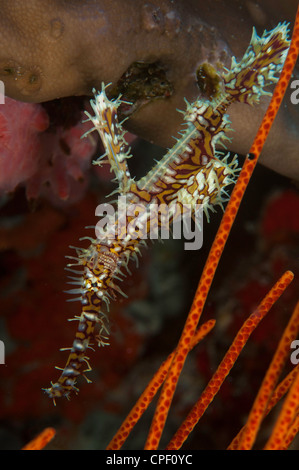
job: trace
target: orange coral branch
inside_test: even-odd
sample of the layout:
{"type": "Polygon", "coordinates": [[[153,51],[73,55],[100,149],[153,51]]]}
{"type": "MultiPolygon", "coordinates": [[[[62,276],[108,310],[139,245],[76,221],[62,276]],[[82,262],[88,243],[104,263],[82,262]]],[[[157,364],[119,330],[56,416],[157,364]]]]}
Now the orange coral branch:
{"type": "MultiPolygon", "coordinates": [[[[107,450],[119,450],[124,443],[135,425],[144,413],[155,396],[160,387],[163,383],[167,374],[169,367],[174,356],[174,351],[168,357],[162,364],[151,380],[138,400],[117,432],[107,447],[107,450]]],[[[189,351],[211,331],[215,324],[215,320],[209,320],[198,329],[191,341],[189,351]]]]}
{"type": "MultiPolygon", "coordinates": [[[[278,402],[287,392],[292,384],[296,376],[299,372],[299,363],[280,383],[276,388],[268,402],[264,417],[268,415],[273,408],[278,402]]],[[[238,450],[240,445],[241,439],[246,426],[245,424],[235,437],[229,446],[227,450],[238,450]]]]}
{"type": "Polygon", "coordinates": [[[189,344],[197,326],[221,256],[244,194],[272,125],[282,101],[298,56],[299,46],[299,9],[298,7],[291,43],[285,63],[268,108],[244,164],[227,206],[212,246],[206,263],[188,316],[170,368],[160,395],[146,443],[145,449],[154,449],[158,447],[165,424],[170,406],[180,374],[188,353],[187,343],[189,344]]]}
{"type": "Polygon", "coordinates": [[[41,450],[52,440],[56,433],[55,429],[50,427],[45,429],[31,441],[22,448],[22,450],[41,450]]]}
{"type": "Polygon", "coordinates": [[[290,344],[297,336],[299,329],[299,303],[298,303],[288,324],[280,341],[276,351],[266,374],[254,403],[247,422],[241,437],[240,443],[238,449],[241,450],[247,450],[251,449],[254,442],[261,423],[265,415],[267,405],[286,360],[290,353],[290,344]]]}
{"type": "Polygon", "coordinates": [[[282,408],[270,438],[265,446],[265,450],[279,450],[285,448],[286,442],[289,438],[288,432],[291,431],[291,435],[294,431],[294,427],[292,426],[298,427],[298,414],[299,392],[299,375],[298,373],[285,400],[282,408]],[[285,440],[286,435],[287,439],[285,440]]]}
{"type": "MultiPolygon", "coordinates": [[[[293,425],[298,426],[297,417],[298,419],[299,397],[299,374],[298,372],[284,402],[278,418],[275,425],[272,433],[265,447],[266,450],[278,450],[285,447],[285,440],[289,440],[290,436],[294,431],[293,425]],[[292,430],[288,436],[291,426],[292,430]]],[[[298,332],[299,324],[298,326],[299,318],[299,304],[298,302],[293,315],[293,328],[291,331],[296,334],[296,326],[298,332]]],[[[285,342],[279,352],[282,356],[284,352],[283,348],[287,349],[287,344],[285,342]]],[[[287,339],[291,337],[289,328],[287,339]]],[[[290,339],[289,345],[292,340],[290,339]]]]}
{"type": "Polygon", "coordinates": [[[197,402],[192,409],[185,420],[176,433],[168,445],[166,449],[179,449],[187,438],[212,401],[222,385],[225,379],[230,372],[237,359],[248,340],[251,334],[273,305],[282,294],[295,276],[288,270],[279,280],[265,297],[257,308],[245,322],[237,334],[232,344],[228,350],[215,373],[197,402]]]}
{"type": "Polygon", "coordinates": [[[283,442],[281,445],[281,450],[287,450],[295,437],[299,431],[299,415],[297,415],[297,416],[294,420],[293,424],[291,425],[283,442]]]}
{"type": "Polygon", "coordinates": [[[280,383],[276,388],[273,393],[268,403],[266,411],[267,415],[278,402],[287,392],[293,383],[296,376],[299,372],[299,364],[292,369],[289,373],[280,383]]]}

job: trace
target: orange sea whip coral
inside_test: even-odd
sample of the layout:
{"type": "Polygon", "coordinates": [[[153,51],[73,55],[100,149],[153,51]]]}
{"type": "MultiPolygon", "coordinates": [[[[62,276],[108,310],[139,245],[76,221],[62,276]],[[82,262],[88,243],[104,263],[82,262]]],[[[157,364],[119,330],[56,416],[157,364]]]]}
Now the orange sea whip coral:
{"type": "MultiPolygon", "coordinates": [[[[166,448],[169,449],[179,449],[181,446],[216,395],[220,388],[224,380],[229,373],[246,343],[250,335],[275,302],[293,279],[292,273],[286,272],[270,291],[252,315],[248,319],[240,329],[227,353],[206,388],[182,425],[166,448]]],[[[145,410],[145,406],[147,407],[165,378],[166,374],[166,364],[169,367],[170,362],[174,355],[174,352],[161,367],[150,383],[140,399],[136,404],[119,430],[107,447],[109,449],[119,449],[127,437],[129,432],[145,410]],[[163,366],[164,378],[160,372],[163,366]]],[[[198,331],[194,336],[191,343],[192,348],[199,334],[204,327],[205,331],[209,326],[207,321],[198,331]]]]}
{"type": "Polygon", "coordinates": [[[296,435],[293,428],[298,426],[297,406],[299,402],[292,395],[298,384],[298,366],[294,367],[293,369],[278,386],[274,389],[290,351],[290,344],[298,334],[299,328],[299,303],[298,303],[284,332],[263,381],[255,400],[245,425],[231,443],[228,449],[241,450],[248,450],[252,448],[261,423],[265,417],[288,390],[291,387],[289,394],[285,401],[279,417],[276,422],[274,429],[265,448],[281,449],[285,439],[288,439],[288,446],[296,435]],[[294,415],[291,419],[291,411],[294,415]],[[281,428],[281,422],[284,424],[281,428]]]}
{"type": "MultiPolygon", "coordinates": [[[[123,445],[133,428],[142,415],[146,410],[163,383],[174,355],[174,351],[162,364],[148,385],[131,411],[110,443],[107,448],[109,450],[117,450],[123,445]]],[[[210,320],[200,326],[193,337],[189,347],[190,350],[209,333],[215,324],[215,320],[210,320]]]]}
{"type": "Polygon", "coordinates": [[[55,429],[51,428],[46,428],[31,441],[22,448],[22,450],[40,450],[44,448],[54,437],[56,433],[55,429]]]}
{"type": "MultiPolygon", "coordinates": [[[[256,310],[243,325],[228,351],[208,385],[198,401],[192,409],[186,419],[168,445],[166,449],[179,449],[183,443],[199,420],[221,386],[224,379],[234,364],[242,348],[245,344],[250,334],[269,309],[289,284],[293,278],[293,274],[287,271],[276,284],[256,310]]],[[[290,343],[298,333],[299,329],[299,322],[298,309],[296,309],[283,337],[263,382],[262,386],[256,400],[241,438],[241,442],[238,448],[243,449],[252,447],[259,425],[263,418],[265,409],[274,387],[277,379],[290,349],[290,343]],[[243,447],[243,441],[247,439],[247,445],[243,447]]]]}

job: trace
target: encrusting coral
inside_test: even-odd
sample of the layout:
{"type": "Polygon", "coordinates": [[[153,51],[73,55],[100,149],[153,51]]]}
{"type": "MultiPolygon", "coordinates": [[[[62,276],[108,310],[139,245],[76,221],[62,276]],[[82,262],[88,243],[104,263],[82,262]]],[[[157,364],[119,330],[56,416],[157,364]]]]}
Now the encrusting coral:
{"type": "MultiPolygon", "coordinates": [[[[100,89],[101,82],[112,83],[116,94],[121,91],[128,100],[133,97],[134,106],[124,111],[129,114],[133,112],[126,124],[127,129],[136,134],[164,147],[172,145],[172,137],[179,129],[180,119],[175,110],[183,108],[183,99],[187,98],[191,102],[201,93],[203,97],[213,89],[214,69],[218,72],[229,65],[232,55],[239,56],[249,42],[252,26],[258,26],[260,30],[269,29],[281,19],[293,21],[297,4],[295,0],[283,3],[270,1],[246,2],[242,3],[235,0],[199,2],[195,0],[154,0],[145,3],[141,0],[77,0],[69,1],[47,0],[0,0],[0,79],[4,81],[7,96],[23,101],[42,102],[67,96],[90,95],[93,87],[100,89]]],[[[299,179],[297,152],[298,109],[290,102],[289,95],[261,156],[261,162],[284,175],[299,179]]],[[[231,105],[230,114],[234,136],[233,151],[244,154],[248,148],[268,103],[266,97],[261,103],[259,110],[246,110],[237,104],[231,105]]]]}

